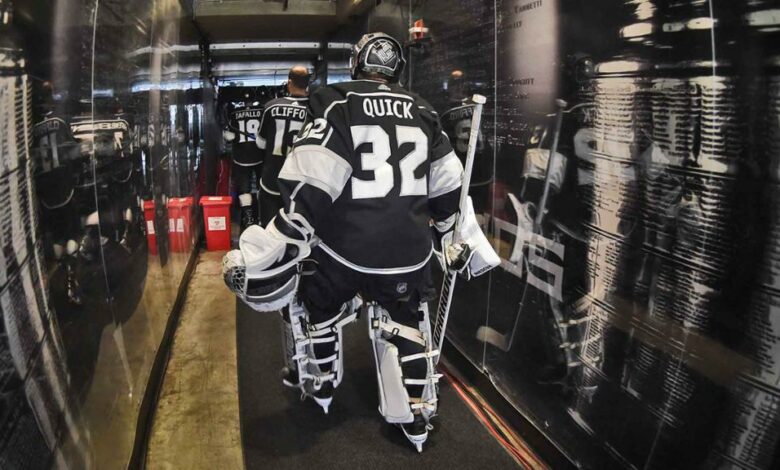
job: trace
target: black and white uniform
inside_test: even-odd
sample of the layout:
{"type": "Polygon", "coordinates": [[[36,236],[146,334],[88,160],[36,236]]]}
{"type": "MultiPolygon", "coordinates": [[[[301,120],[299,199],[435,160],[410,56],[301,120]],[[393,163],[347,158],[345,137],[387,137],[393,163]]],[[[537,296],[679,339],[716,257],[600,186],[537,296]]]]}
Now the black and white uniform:
{"type": "Polygon", "coordinates": [[[76,238],[80,230],[79,217],[73,200],[81,156],[79,146],[71,131],[68,123],[61,117],[50,115],[32,128],[32,152],[37,195],[41,205],[41,218],[45,235],[49,242],[46,250],[48,254],[52,244],[63,245],[69,240],[76,238]]]}
{"type": "MultiPolygon", "coordinates": [[[[488,207],[488,202],[490,195],[490,184],[493,180],[493,152],[480,129],[478,138],[469,190],[477,212],[481,212],[481,209],[488,207]]],[[[441,115],[441,121],[443,129],[448,136],[461,163],[465,165],[474,106],[469,104],[454,107],[441,115]]]]}
{"type": "Polygon", "coordinates": [[[283,97],[271,101],[267,103],[263,113],[257,139],[257,145],[264,153],[262,175],[260,186],[259,198],[261,222],[264,227],[276,214],[283,205],[278,185],[278,175],[293,145],[293,140],[302,128],[307,117],[308,97],[283,97]]]}
{"type": "MultiPolygon", "coordinates": [[[[431,219],[438,221],[447,219],[457,212],[463,168],[440,124],[439,119],[428,103],[397,85],[364,80],[336,84],[319,89],[310,97],[310,115],[279,175],[279,186],[287,213],[306,220],[321,241],[311,255],[319,264],[315,274],[301,278],[299,294],[315,323],[324,322],[338,313],[342,305],[360,292],[364,301],[376,301],[389,312],[394,321],[417,328],[420,301],[430,298],[428,264],[432,254],[431,219]]],[[[401,355],[421,352],[419,345],[398,337],[393,339],[401,355]]],[[[426,372],[418,360],[404,366],[406,377],[425,378],[426,372]]],[[[318,358],[332,354],[332,343],[314,349],[318,358]]]]}
{"type": "Polygon", "coordinates": [[[124,227],[124,218],[125,200],[116,201],[117,191],[127,186],[126,178],[132,175],[131,168],[126,165],[131,159],[130,124],[121,116],[93,120],[91,116],[81,116],[73,119],[71,123],[71,129],[76,140],[91,143],[93,147],[89,158],[83,161],[77,185],[76,197],[81,215],[88,230],[99,225],[101,235],[119,241],[124,227]]]}
{"type": "Polygon", "coordinates": [[[263,162],[263,152],[256,146],[255,137],[260,127],[263,111],[263,107],[257,102],[250,103],[239,102],[233,103],[229,111],[228,124],[231,132],[236,135],[232,143],[233,175],[235,187],[238,194],[251,194],[253,183],[258,186],[261,175],[261,166],[263,162]]]}

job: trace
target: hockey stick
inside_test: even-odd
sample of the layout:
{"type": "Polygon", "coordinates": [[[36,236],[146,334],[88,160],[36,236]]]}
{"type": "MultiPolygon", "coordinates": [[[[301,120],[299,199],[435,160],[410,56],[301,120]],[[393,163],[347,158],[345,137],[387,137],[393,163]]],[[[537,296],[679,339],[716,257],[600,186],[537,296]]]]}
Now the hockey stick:
{"type": "MultiPolygon", "coordinates": [[[[556,157],[561,131],[563,116],[567,103],[563,99],[556,100],[557,111],[555,117],[555,127],[553,133],[553,140],[548,159],[545,177],[543,194],[539,202],[539,208],[534,223],[534,234],[542,234],[542,224],[547,211],[547,207],[549,196],[552,172],[554,168],[553,162],[556,157]]],[[[489,326],[485,325],[479,327],[476,334],[478,340],[489,343],[506,352],[509,351],[514,343],[518,328],[520,316],[521,315],[528,291],[528,283],[525,284],[519,307],[512,330],[506,334],[502,334],[489,326]]]]}
{"type": "MultiPolygon", "coordinates": [[[[482,113],[486,99],[483,95],[474,94],[471,99],[475,106],[472,117],[469,140],[462,184],[460,193],[459,210],[461,214],[465,213],[469,188],[478,140],[482,113]]],[[[434,348],[440,352],[436,359],[436,363],[440,360],[450,308],[457,276],[457,272],[447,269],[444,276],[433,329],[433,338],[434,348]]],[[[452,232],[457,233],[458,220],[457,218],[452,232]]]]}

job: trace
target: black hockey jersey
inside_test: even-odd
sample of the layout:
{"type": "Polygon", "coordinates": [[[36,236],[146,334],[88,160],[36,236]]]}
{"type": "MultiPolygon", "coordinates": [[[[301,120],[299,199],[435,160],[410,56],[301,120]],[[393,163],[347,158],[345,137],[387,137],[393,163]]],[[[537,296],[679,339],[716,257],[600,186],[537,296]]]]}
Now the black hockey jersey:
{"type": "MultiPolygon", "coordinates": [[[[450,140],[461,163],[465,165],[468,148],[474,105],[463,105],[451,109],[441,115],[441,121],[443,128],[450,140]]],[[[493,156],[492,151],[487,144],[482,131],[480,130],[478,138],[471,178],[470,187],[487,185],[492,181],[493,173],[493,156]]]]}
{"type": "MultiPolygon", "coordinates": [[[[110,179],[116,179],[116,173],[118,169],[123,169],[126,162],[130,162],[131,150],[132,146],[130,132],[130,124],[120,116],[94,119],[89,115],[74,117],[71,123],[71,129],[77,141],[91,143],[92,149],[89,154],[94,156],[94,169],[86,160],[81,169],[78,183],[79,187],[91,186],[96,182],[106,182],[110,179]]],[[[122,171],[121,174],[127,174],[127,171],[122,171]]]]}
{"type": "Polygon", "coordinates": [[[463,169],[440,125],[439,119],[428,103],[397,85],[365,80],[359,80],[322,87],[311,96],[309,117],[280,173],[279,182],[287,213],[292,217],[305,218],[321,241],[319,246],[336,260],[357,271],[375,274],[398,274],[418,270],[426,265],[432,253],[431,220],[445,220],[457,212],[463,169]]]}
{"type": "Polygon", "coordinates": [[[76,181],[75,174],[78,170],[78,162],[81,158],[79,145],[72,133],[68,124],[64,119],[53,116],[49,116],[32,128],[32,152],[37,192],[40,202],[46,207],[51,209],[65,205],[71,199],[76,181]]]}
{"type": "Polygon", "coordinates": [[[78,143],[74,137],[69,126],[65,120],[59,117],[49,116],[32,128],[32,146],[36,173],[45,172],[64,166],[69,162],[79,158],[78,143]]]}
{"type": "Polygon", "coordinates": [[[261,185],[263,190],[270,194],[279,195],[278,182],[278,175],[289,152],[293,145],[293,140],[302,128],[307,115],[308,98],[285,97],[272,100],[267,103],[263,113],[257,139],[258,147],[264,151],[261,185]]]}
{"type": "Polygon", "coordinates": [[[235,138],[232,142],[232,151],[234,163],[244,166],[252,166],[262,163],[263,157],[263,152],[258,147],[255,141],[256,136],[260,126],[260,121],[263,113],[263,109],[259,102],[237,102],[232,104],[229,108],[228,124],[229,130],[235,134],[235,138]]]}
{"type": "Polygon", "coordinates": [[[75,117],[71,124],[71,129],[75,138],[79,141],[87,141],[92,142],[97,165],[101,166],[112,163],[116,159],[129,158],[132,146],[130,135],[130,124],[121,116],[110,118],[93,120],[90,116],[75,117]]]}

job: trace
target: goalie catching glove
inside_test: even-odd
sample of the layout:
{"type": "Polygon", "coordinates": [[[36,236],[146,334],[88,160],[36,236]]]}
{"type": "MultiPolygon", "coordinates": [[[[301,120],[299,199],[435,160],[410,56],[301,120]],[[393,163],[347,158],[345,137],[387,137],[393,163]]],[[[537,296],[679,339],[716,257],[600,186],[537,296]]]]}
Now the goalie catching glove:
{"type": "Polygon", "coordinates": [[[498,266],[501,261],[481,229],[475,215],[471,198],[467,197],[466,211],[460,215],[456,225],[455,221],[457,214],[443,221],[434,223],[435,235],[439,243],[436,254],[444,270],[455,271],[467,279],[481,275],[498,266]]]}
{"type": "Polygon", "coordinates": [[[258,225],[252,225],[243,232],[239,240],[239,249],[228,252],[223,259],[223,277],[226,284],[240,299],[253,309],[260,312],[269,312],[276,311],[289,304],[295,294],[299,273],[299,263],[310,254],[313,241],[313,231],[305,220],[299,217],[292,219],[280,212],[265,228],[258,225]]]}

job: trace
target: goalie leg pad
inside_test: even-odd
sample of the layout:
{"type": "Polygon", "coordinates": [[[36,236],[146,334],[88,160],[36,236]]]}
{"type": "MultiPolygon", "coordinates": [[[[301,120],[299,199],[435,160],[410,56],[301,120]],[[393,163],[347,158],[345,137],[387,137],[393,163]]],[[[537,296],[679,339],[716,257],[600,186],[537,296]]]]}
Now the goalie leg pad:
{"type": "Polygon", "coordinates": [[[369,332],[375,356],[380,402],[379,411],[388,423],[411,423],[414,419],[414,413],[419,411],[428,422],[436,413],[438,397],[438,382],[441,377],[435,370],[435,358],[440,354],[438,350],[433,349],[433,345],[427,305],[423,303],[419,308],[420,320],[417,328],[401,324],[392,320],[386,310],[374,303],[368,305],[369,319],[369,332]],[[424,361],[426,371],[425,378],[410,378],[404,376],[404,365],[414,361],[424,361]],[[420,352],[404,355],[400,353],[397,345],[390,342],[395,338],[400,338],[418,344],[420,352]],[[409,391],[412,386],[421,391],[419,399],[411,399],[409,391]]]}
{"type": "Polygon", "coordinates": [[[304,396],[309,395],[319,390],[325,382],[331,382],[335,389],[340,383],[344,375],[342,329],[348,324],[356,320],[358,308],[361,302],[359,297],[345,303],[337,315],[327,321],[315,324],[310,321],[309,313],[301,302],[293,302],[289,308],[289,328],[285,324],[285,354],[288,367],[294,366],[297,371],[298,383],[290,385],[300,388],[304,396]]]}

